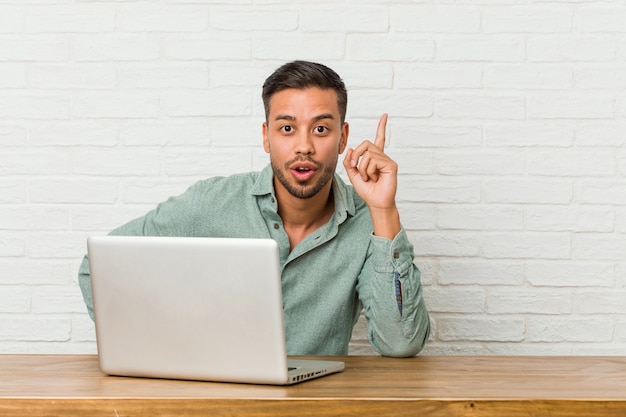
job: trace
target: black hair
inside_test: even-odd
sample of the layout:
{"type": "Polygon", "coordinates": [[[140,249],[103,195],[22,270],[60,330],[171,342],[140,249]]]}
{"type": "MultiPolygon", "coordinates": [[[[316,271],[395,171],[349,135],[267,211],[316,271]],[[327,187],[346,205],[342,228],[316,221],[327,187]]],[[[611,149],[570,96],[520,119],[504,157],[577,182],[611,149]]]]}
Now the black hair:
{"type": "Polygon", "coordinates": [[[269,111],[271,99],[273,95],[283,90],[292,88],[299,89],[303,89],[311,87],[316,87],[322,89],[331,89],[336,91],[341,124],[343,124],[345,120],[347,105],[347,92],[344,83],[337,73],[328,67],[318,63],[297,60],[283,65],[274,71],[264,82],[262,92],[262,97],[265,110],[266,122],[269,116],[269,111]]]}

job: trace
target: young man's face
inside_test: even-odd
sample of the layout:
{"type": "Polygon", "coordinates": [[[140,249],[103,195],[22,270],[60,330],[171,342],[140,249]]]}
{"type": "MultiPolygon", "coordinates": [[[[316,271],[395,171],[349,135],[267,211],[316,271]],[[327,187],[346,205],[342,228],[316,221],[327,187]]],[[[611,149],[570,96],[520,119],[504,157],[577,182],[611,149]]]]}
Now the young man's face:
{"type": "Polygon", "coordinates": [[[313,197],[328,185],[329,188],[337,163],[338,155],[343,152],[346,146],[348,134],[348,124],[341,122],[336,93],[334,90],[311,87],[304,89],[287,89],[274,94],[271,99],[268,120],[263,124],[264,150],[269,153],[275,177],[278,181],[276,187],[282,187],[295,197],[305,199],[313,197]]]}

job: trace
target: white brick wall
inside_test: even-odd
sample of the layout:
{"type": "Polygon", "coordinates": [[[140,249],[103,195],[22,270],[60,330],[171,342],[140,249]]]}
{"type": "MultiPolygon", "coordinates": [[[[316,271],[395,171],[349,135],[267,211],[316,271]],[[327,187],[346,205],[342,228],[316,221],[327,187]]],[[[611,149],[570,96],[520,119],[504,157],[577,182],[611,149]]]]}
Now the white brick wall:
{"type": "MultiPolygon", "coordinates": [[[[432,315],[433,334],[424,354],[626,354],[626,3],[615,0],[370,0],[366,1],[202,0],[170,1],[0,0],[0,352],[95,352],[94,330],[83,306],[76,275],[88,235],[104,233],[204,177],[260,169],[268,162],[261,146],[261,83],[274,68],[291,59],[317,60],[333,67],[343,76],[350,90],[351,144],[373,136],[379,113],[390,112],[388,151],[400,164],[398,202],[423,275],[424,294],[432,315]]],[[[370,353],[362,321],[355,330],[353,353],[370,353]]]]}

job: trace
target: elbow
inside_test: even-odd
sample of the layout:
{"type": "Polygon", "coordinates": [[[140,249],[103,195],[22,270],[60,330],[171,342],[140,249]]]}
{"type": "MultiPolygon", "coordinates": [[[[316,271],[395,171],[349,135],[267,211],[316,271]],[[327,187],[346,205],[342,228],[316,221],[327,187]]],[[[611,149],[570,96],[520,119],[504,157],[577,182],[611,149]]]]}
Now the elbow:
{"type": "Polygon", "coordinates": [[[405,336],[388,342],[384,340],[372,340],[372,344],[382,356],[401,358],[406,358],[415,356],[420,353],[428,341],[430,334],[430,321],[426,319],[424,323],[414,327],[409,337],[405,336]]]}

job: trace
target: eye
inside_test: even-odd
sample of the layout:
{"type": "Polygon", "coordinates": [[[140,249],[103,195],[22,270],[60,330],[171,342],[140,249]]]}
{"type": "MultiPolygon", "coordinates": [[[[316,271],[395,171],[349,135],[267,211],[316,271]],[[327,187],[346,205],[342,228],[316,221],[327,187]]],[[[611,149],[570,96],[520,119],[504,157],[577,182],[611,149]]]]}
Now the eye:
{"type": "Polygon", "coordinates": [[[319,134],[323,134],[328,132],[328,128],[324,126],[319,126],[315,127],[314,131],[319,134]]]}
{"type": "Polygon", "coordinates": [[[289,125],[284,125],[286,126],[282,126],[280,130],[281,130],[286,133],[291,133],[293,131],[293,127],[289,125]]]}

